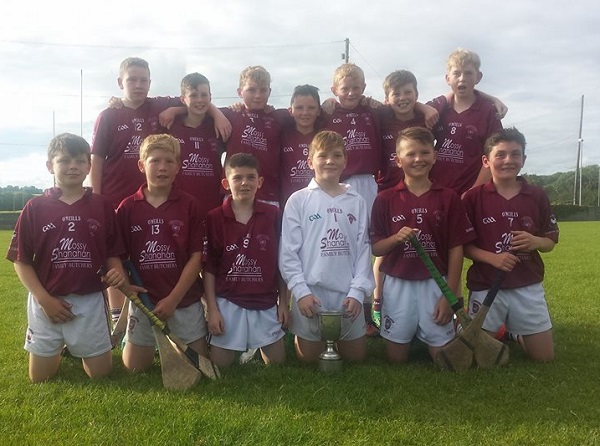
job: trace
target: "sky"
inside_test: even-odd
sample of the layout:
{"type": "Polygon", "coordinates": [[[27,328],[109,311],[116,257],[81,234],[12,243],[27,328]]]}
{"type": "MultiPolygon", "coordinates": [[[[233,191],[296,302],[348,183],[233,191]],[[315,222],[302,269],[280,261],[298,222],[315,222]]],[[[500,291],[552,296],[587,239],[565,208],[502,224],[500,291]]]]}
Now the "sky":
{"type": "Polygon", "coordinates": [[[281,0],[172,2],[118,2],[110,0],[99,2],[28,0],[3,4],[3,25],[0,29],[0,93],[5,103],[0,112],[0,185],[50,187],[53,179],[45,167],[46,147],[53,135],[65,132],[80,134],[90,142],[94,121],[112,96],[121,96],[117,83],[119,62],[130,55],[145,58],[150,64],[152,82],[150,95],[179,96],[180,78],[191,72],[200,72],[210,78],[213,103],[224,107],[238,101],[236,90],[241,69],[251,65],[263,65],[272,75],[271,105],[286,108],[294,86],[308,83],[319,87],[322,99],[329,98],[333,72],[343,61],[345,39],[349,39],[349,60],[364,69],[367,83],[365,94],[383,101],[382,82],[386,75],[397,69],[410,69],[418,79],[419,99],[424,102],[449,90],[444,78],[447,56],[456,48],[468,48],[480,54],[483,76],[478,88],[501,99],[510,109],[502,124],[519,128],[527,137],[527,159],[523,173],[546,174],[574,170],[580,145],[584,166],[600,163],[600,4],[590,0],[567,2],[555,0],[457,0],[433,1],[383,0],[368,3],[363,0],[286,2],[281,0]],[[582,95],[584,100],[581,142],[579,136],[582,95]]]}

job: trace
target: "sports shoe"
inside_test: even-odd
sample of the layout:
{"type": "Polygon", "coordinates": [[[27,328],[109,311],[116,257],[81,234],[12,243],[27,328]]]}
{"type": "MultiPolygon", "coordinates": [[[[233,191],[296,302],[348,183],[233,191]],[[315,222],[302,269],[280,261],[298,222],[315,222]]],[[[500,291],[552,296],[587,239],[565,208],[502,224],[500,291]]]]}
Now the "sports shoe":
{"type": "Polygon", "coordinates": [[[367,321],[366,324],[366,336],[369,337],[376,337],[380,336],[380,332],[374,321],[367,321]]]}

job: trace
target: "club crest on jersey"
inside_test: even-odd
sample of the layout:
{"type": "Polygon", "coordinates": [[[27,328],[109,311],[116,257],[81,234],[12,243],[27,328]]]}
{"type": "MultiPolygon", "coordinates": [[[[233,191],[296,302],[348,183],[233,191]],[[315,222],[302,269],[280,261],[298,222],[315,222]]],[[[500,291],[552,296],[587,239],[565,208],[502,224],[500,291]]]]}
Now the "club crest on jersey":
{"type": "Polygon", "coordinates": [[[179,220],[170,220],[169,224],[171,228],[173,237],[179,237],[183,226],[183,221],[179,220]]]}
{"type": "Polygon", "coordinates": [[[466,138],[469,139],[474,139],[477,135],[477,128],[473,125],[467,125],[465,129],[466,131],[466,138]]]}
{"type": "Polygon", "coordinates": [[[260,234],[256,236],[256,238],[258,242],[260,251],[266,251],[268,242],[270,239],[270,237],[264,234],[260,234]]]}
{"type": "Polygon", "coordinates": [[[87,221],[89,232],[93,237],[97,234],[101,227],[100,222],[94,219],[87,219],[87,221]]]}
{"type": "Polygon", "coordinates": [[[356,220],[357,222],[357,219],[353,214],[349,213],[348,212],[347,216],[350,224],[353,224],[356,220]]]}
{"type": "Polygon", "coordinates": [[[528,216],[525,216],[521,218],[521,224],[524,230],[528,231],[530,233],[533,228],[533,222],[532,218],[528,216]]]}

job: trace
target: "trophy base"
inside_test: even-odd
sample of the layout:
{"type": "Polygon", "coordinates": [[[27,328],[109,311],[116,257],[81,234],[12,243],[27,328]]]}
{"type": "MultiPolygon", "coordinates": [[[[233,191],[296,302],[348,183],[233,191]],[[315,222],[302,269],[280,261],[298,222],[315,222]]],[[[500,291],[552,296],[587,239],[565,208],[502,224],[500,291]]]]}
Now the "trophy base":
{"type": "Polygon", "coordinates": [[[319,358],[319,368],[322,372],[327,373],[336,373],[341,371],[343,367],[343,362],[341,358],[337,359],[327,359],[319,358]]]}

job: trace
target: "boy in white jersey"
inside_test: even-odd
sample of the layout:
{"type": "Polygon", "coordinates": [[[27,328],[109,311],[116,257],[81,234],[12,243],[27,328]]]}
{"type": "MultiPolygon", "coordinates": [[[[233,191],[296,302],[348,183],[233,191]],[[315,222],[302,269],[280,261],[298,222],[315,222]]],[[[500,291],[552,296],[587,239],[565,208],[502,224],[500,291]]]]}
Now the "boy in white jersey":
{"type": "Polygon", "coordinates": [[[364,360],[366,353],[365,324],[363,305],[364,299],[371,294],[374,285],[368,237],[368,215],[366,202],[351,186],[339,182],[347,162],[347,155],[342,137],[334,131],[321,131],[315,136],[309,147],[308,165],[315,172],[315,177],[306,188],[292,194],[285,207],[282,226],[282,240],[280,245],[279,264],[282,275],[292,293],[292,317],[291,332],[296,335],[295,343],[297,356],[304,362],[315,362],[325,347],[319,336],[317,318],[320,310],[343,310],[346,316],[343,325],[344,337],[338,343],[338,349],[344,358],[351,361],[364,360]]]}
{"type": "Polygon", "coordinates": [[[494,280],[498,270],[507,272],[495,302],[490,310],[482,327],[496,333],[504,322],[508,331],[521,337],[523,347],[531,359],[542,362],[552,361],[554,357],[552,326],[543,289],[544,266],[540,253],[551,251],[558,241],[559,229],[544,189],[528,184],[526,180],[518,175],[525,161],[525,138],[516,128],[507,128],[493,134],[485,144],[482,167],[491,173],[491,180],[466,192],[463,201],[477,233],[477,239],[465,247],[465,254],[474,261],[467,274],[467,286],[470,291],[469,312],[475,314],[494,280]]]}
{"type": "Polygon", "coordinates": [[[89,378],[103,377],[112,371],[111,344],[102,282],[95,272],[102,266],[122,272],[119,256],[124,255],[124,247],[120,239],[113,207],[107,198],[92,193],[91,188],[83,187],[83,183],[90,170],[90,146],[84,139],[73,134],[63,133],[49,142],[47,168],[54,176],[56,186],[45,191],[44,195],[31,199],[26,205],[17,222],[7,257],[12,263],[19,278],[28,291],[28,326],[25,348],[29,353],[29,377],[32,382],[46,381],[57,373],[63,348],[67,347],[73,356],[82,358],[83,367],[89,378]]]}
{"type": "Polygon", "coordinates": [[[385,190],[378,195],[373,206],[371,225],[371,238],[373,255],[385,256],[379,269],[385,276],[383,280],[383,292],[381,335],[386,341],[387,358],[392,363],[405,363],[408,359],[411,342],[416,337],[428,345],[433,359],[441,348],[454,337],[452,313],[448,303],[408,239],[412,234],[417,236],[439,271],[446,276],[449,288],[459,296],[463,254],[463,245],[474,239],[474,232],[458,195],[450,189],[439,187],[428,178],[436,159],[433,134],[425,128],[411,127],[400,132],[397,143],[397,164],[403,169],[405,177],[393,188],[385,190]]]}

